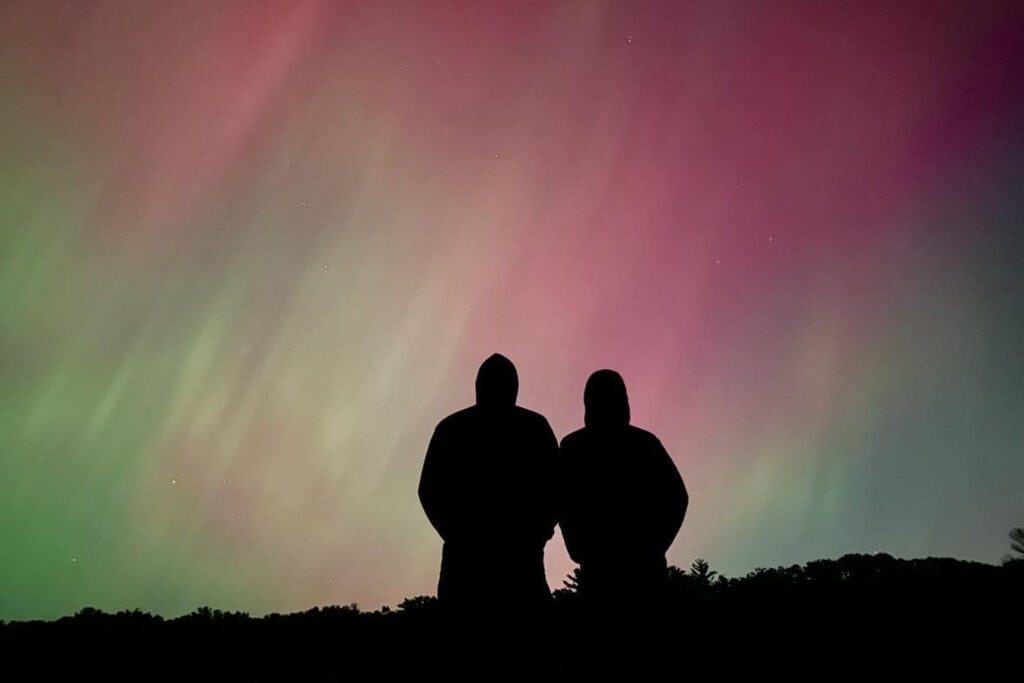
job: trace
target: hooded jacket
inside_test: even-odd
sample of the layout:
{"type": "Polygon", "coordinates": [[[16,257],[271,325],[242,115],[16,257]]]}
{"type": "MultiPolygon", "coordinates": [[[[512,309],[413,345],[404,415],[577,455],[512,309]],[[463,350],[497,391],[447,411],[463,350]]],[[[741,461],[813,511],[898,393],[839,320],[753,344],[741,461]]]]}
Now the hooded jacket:
{"type": "Polygon", "coordinates": [[[629,574],[635,571],[663,573],[666,565],[665,555],[683,522],[689,499],[684,483],[674,463],[659,440],[652,433],[630,425],[630,414],[626,388],[620,375],[610,370],[600,370],[591,375],[584,391],[585,427],[564,437],[560,447],[560,526],[570,557],[581,565],[585,575],[596,571],[629,574]]]}
{"type": "Polygon", "coordinates": [[[427,517],[444,541],[438,595],[443,602],[464,602],[487,594],[488,599],[541,600],[550,596],[543,565],[543,548],[553,533],[556,520],[554,489],[558,443],[545,417],[515,405],[519,381],[513,363],[497,353],[481,364],[476,381],[476,404],[448,416],[438,424],[428,446],[419,486],[419,497],[427,517]]]}

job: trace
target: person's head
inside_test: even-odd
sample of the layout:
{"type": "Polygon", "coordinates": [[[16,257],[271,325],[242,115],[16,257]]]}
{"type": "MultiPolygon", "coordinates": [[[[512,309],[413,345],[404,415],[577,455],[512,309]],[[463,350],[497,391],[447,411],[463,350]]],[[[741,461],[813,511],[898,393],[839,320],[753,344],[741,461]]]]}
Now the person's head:
{"type": "Polygon", "coordinates": [[[595,372],[590,376],[586,384],[584,394],[585,416],[584,421],[585,427],[601,429],[627,426],[630,421],[630,412],[625,384],[621,376],[613,370],[603,369],[595,372]]]}
{"type": "Polygon", "coordinates": [[[510,407],[515,405],[518,389],[518,378],[515,366],[509,359],[496,353],[486,359],[480,366],[476,380],[476,399],[477,405],[487,407],[510,407]]]}

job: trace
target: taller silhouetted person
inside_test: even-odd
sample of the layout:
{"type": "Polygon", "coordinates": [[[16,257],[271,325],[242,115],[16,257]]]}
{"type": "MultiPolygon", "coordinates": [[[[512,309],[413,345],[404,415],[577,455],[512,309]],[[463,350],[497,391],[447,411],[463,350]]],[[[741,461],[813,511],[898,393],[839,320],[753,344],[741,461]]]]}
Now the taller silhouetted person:
{"type": "Polygon", "coordinates": [[[585,427],[566,436],[560,444],[560,527],[569,554],[581,567],[581,592],[593,622],[601,671],[606,675],[618,666],[639,671],[649,664],[654,671],[660,634],[660,607],[663,603],[667,579],[667,551],[682,524],[688,504],[688,494],[678,470],[658,438],[648,431],[630,425],[630,409],[623,377],[611,370],[598,370],[589,377],[584,391],[585,427]]]}
{"type": "MultiPolygon", "coordinates": [[[[443,540],[442,558],[438,591],[439,601],[456,624],[466,625],[470,610],[476,624],[487,623],[495,640],[518,640],[521,628],[537,630],[551,597],[544,570],[544,546],[553,534],[556,518],[554,494],[557,463],[557,440],[547,420],[540,414],[515,405],[519,382],[515,367],[508,358],[495,353],[481,364],[476,379],[476,404],[450,415],[438,424],[428,446],[419,486],[419,497],[426,515],[443,540]]],[[[530,644],[513,643],[517,656],[531,658],[531,652],[540,646],[534,633],[530,644]]],[[[481,647],[479,628],[469,632],[457,629],[461,637],[471,637],[475,647],[481,647]]]]}

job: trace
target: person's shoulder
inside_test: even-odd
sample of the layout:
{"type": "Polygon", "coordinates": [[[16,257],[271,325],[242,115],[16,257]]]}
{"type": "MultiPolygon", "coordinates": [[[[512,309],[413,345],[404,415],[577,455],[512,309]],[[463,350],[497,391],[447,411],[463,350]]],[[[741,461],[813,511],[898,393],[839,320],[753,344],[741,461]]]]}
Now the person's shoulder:
{"type": "Polygon", "coordinates": [[[515,408],[515,413],[519,420],[538,426],[548,426],[549,424],[547,419],[541,414],[532,410],[517,405],[515,408]]]}
{"type": "Polygon", "coordinates": [[[676,467],[673,459],[657,436],[650,432],[641,428],[630,426],[630,436],[633,441],[633,448],[638,454],[642,454],[642,459],[652,464],[656,463],[659,467],[669,465],[676,467]]]}
{"type": "Polygon", "coordinates": [[[470,406],[453,413],[447,416],[440,421],[435,428],[435,432],[443,432],[457,427],[473,420],[476,413],[475,406],[470,406]]]}
{"type": "Polygon", "coordinates": [[[571,449],[580,445],[584,442],[586,435],[585,429],[581,428],[570,433],[563,437],[559,446],[563,449],[571,449]]]}
{"type": "Polygon", "coordinates": [[[630,424],[628,431],[630,438],[647,447],[654,448],[664,448],[659,438],[651,432],[642,428],[630,424]]]}

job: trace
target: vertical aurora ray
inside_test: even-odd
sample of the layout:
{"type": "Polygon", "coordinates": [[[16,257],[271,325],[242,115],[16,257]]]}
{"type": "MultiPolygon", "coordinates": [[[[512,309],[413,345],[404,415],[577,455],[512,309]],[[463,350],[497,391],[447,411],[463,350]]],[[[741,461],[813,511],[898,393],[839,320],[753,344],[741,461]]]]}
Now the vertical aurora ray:
{"type": "MultiPolygon", "coordinates": [[[[355,601],[370,607],[433,591],[440,548],[414,496],[424,449],[435,421],[470,401],[476,366],[492,350],[508,354],[521,370],[521,403],[547,414],[559,436],[581,424],[583,383],[593,368],[614,367],[627,379],[636,421],[661,436],[692,490],[692,508],[669,560],[682,565],[701,555],[726,574],[856,551],[998,559],[1008,527],[1020,524],[1024,409],[1021,162],[1024,112],[1024,17],[1016,4],[834,7],[805,4],[465,4],[435,8],[367,3],[10,3],[0,12],[0,618],[55,617],[87,605],[177,614],[201,604],[260,613],[355,601]]],[[[549,581],[556,587],[569,565],[558,538],[549,548],[549,581]]]]}

